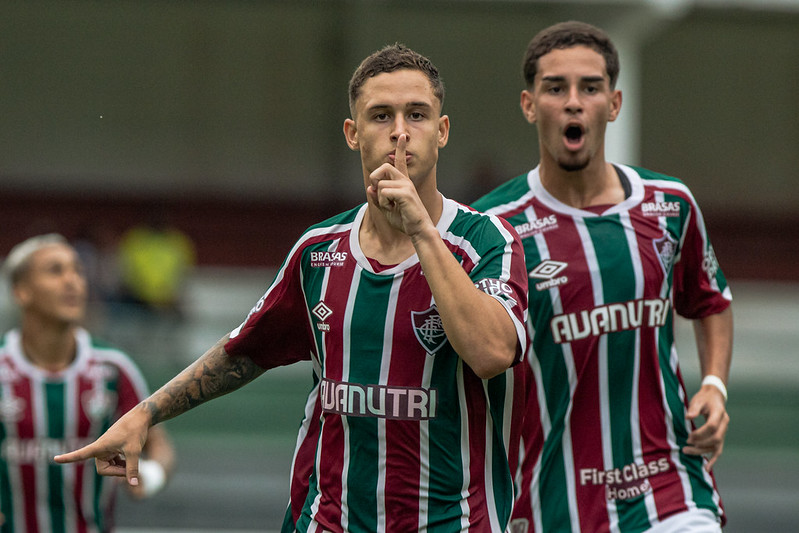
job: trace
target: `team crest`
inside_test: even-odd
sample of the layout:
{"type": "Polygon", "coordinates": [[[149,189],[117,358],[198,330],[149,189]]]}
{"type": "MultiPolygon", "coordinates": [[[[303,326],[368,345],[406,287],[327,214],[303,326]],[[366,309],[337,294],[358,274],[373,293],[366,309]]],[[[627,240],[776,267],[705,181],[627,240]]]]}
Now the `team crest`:
{"type": "Polygon", "coordinates": [[[99,388],[93,390],[84,392],[81,396],[81,403],[86,414],[92,421],[100,420],[109,416],[113,413],[117,405],[117,395],[114,393],[103,388],[99,388]]]}
{"type": "Polygon", "coordinates": [[[23,399],[13,396],[5,395],[0,402],[0,421],[8,423],[15,423],[22,419],[25,408],[25,402],[23,399]]]}
{"type": "Polygon", "coordinates": [[[676,253],[677,244],[675,239],[668,233],[664,231],[664,235],[660,238],[652,241],[654,249],[665,272],[667,275],[669,273],[673,264],[676,253]]]}
{"type": "Polygon", "coordinates": [[[440,315],[439,315],[435,306],[431,306],[428,310],[421,312],[411,311],[412,322],[415,336],[419,342],[430,355],[434,354],[446,344],[447,340],[440,315]]]}

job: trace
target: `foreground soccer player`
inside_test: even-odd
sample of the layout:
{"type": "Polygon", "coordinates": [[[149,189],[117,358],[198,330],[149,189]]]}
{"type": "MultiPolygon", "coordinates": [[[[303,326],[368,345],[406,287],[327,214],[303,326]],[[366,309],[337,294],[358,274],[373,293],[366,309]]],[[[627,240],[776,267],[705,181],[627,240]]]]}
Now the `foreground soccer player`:
{"type": "MultiPolygon", "coordinates": [[[[79,326],[86,312],[87,284],[77,253],[61,235],[51,234],[31,238],[13,247],[4,264],[4,272],[9,277],[15,301],[21,312],[20,328],[7,332],[0,345],[0,518],[3,532],[109,531],[114,524],[113,507],[116,482],[99,477],[87,464],[59,465],[51,463],[52,454],[89,443],[101,435],[103,430],[146,396],[146,384],[137,366],[122,352],[95,342],[87,331],[79,326]]],[[[142,453],[148,457],[140,485],[132,489],[138,498],[153,494],[163,486],[174,462],[173,450],[163,428],[154,428],[142,453]]]]}
{"type": "Polygon", "coordinates": [[[522,112],[538,131],[540,164],[532,171],[509,181],[473,204],[475,208],[499,215],[512,222],[523,240],[529,274],[530,312],[533,347],[527,358],[533,376],[525,422],[521,493],[514,511],[513,532],[679,531],[718,532],[725,517],[710,469],[721,453],[729,419],[725,406],[732,347],[731,295],[708,239],[701,212],[687,187],[675,178],[605,161],[605,126],[619,114],[622,94],[614,88],[620,66],[615,48],[604,31],[580,22],[567,22],[542,30],[530,43],[524,59],[525,90],[521,94],[522,112]],[[703,386],[689,401],[679,373],[674,337],[673,311],[695,320],[703,386]],[[696,429],[691,423],[701,415],[706,420],[696,429]]]}
{"type": "Polygon", "coordinates": [[[360,154],[367,203],[309,228],[294,246],[270,286],[242,324],[169,383],[129,413],[95,443],[55,459],[61,463],[95,457],[99,473],[124,476],[134,485],[138,482],[137,459],[150,427],[247,383],[269,368],[311,358],[318,382],[319,416],[312,420],[310,441],[314,451],[309,484],[295,523],[297,531],[404,532],[432,527],[448,531],[504,531],[509,521],[513,498],[511,467],[507,456],[521,413],[512,364],[522,358],[526,342],[526,273],[520,239],[505,221],[470,210],[442,196],[436,185],[437,152],[447,144],[450,122],[441,112],[445,91],[437,70],[427,59],[399,44],[384,48],[364,60],[350,82],[351,117],[343,123],[346,143],[360,154]]]}

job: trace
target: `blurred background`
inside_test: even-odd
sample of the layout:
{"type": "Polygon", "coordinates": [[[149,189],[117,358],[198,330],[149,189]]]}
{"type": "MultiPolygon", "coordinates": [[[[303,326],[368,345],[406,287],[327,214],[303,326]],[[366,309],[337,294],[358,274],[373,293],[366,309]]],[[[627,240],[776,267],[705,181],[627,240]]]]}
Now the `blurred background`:
{"type": "MultiPolygon", "coordinates": [[[[85,255],[93,285],[92,330],[133,355],[155,389],[243,319],[304,227],[363,201],[360,158],[343,143],[342,124],[348,114],[346,82],[361,59],[384,45],[399,41],[428,56],[440,69],[448,90],[444,107],[452,122],[450,141],[439,161],[439,186],[446,196],[468,203],[509,178],[527,171],[538,161],[536,134],[519,112],[522,55],[530,38],[545,25],[576,18],[606,28],[621,50],[622,117],[609,127],[608,152],[613,161],[639,165],[684,179],[700,203],[719,260],[735,294],[736,342],[729,405],[733,423],[717,474],[730,519],[728,532],[794,531],[799,517],[799,356],[799,229],[799,0],[623,0],[591,1],[413,0],[400,3],[375,0],[3,0],[0,9],[0,258],[16,243],[33,234],[56,230],[74,241],[85,255]],[[155,301],[145,287],[150,280],[173,298],[155,301]],[[160,266],[130,274],[140,264],[160,266]]],[[[243,390],[167,423],[179,452],[179,468],[173,483],[158,499],[138,504],[121,497],[119,523],[127,531],[261,531],[279,526],[285,506],[292,447],[310,377],[310,368],[299,365],[267,374],[243,390]]],[[[695,390],[698,372],[690,325],[681,323],[682,357],[688,390],[695,390]]],[[[0,322],[10,328],[15,318],[7,297],[3,297],[0,322]]]]}

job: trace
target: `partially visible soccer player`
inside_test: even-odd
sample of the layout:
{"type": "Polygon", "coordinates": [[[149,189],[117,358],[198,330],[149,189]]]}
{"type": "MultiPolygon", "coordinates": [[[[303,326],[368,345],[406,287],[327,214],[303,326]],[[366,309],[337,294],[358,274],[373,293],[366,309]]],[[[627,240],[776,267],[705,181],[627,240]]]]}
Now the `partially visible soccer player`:
{"type": "Polygon", "coordinates": [[[537,127],[541,163],[528,173],[512,179],[472,205],[505,218],[513,224],[523,240],[529,273],[530,321],[534,347],[527,357],[532,377],[525,424],[521,488],[511,528],[515,532],[644,532],[718,532],[725,518],[711,468],[721,454],[729,420],[725,406],[727,380],[731,362],[733,324],[730,306],[731,295],[711,247],[700,209],[688,188],[674,177],[605,161],[605,129],[619,114],[623,97],[615,87],[620,64],[614,45],[602,30],[580,22],[565,22],[541,31],[531,40],[522,64],[527,87],[520,93],[523,116],[537,127]],[[674,338],[674,311],[694,321],[702,374],[702,388],[689,400],[680,376],[674,338]],[[691,422],[704,417],[697,429],[691,422]]]}
{"type": "Polygon", "coordinates": [[[436,173],[439,149],[447,144],[450,122],[441,112],[445,90],[437,70],[428,59],[400,44],[377,51],[363,61],[350,82],[351,117],[343,122],[347,145],[361,155],[366,203],[309,228],[292,249],[269,288],[244,321],[190,367],[124,417],[91,446],[56,458],[59,463],[95,457],[100,473],[127,476],[129,483],[137,483],[137,459],[150,427],[249,382],[269,368],[311,358],[318,382],[319,415],[310,421],[312,454],[295,466],[312,466],[293,531],[403,532],[421,530],[499,532],[507,529],[513,501],[513,479],[507,451],[516,452],[522,398],[512,365],[522,359],[526,344],[526,273],[520,240],[504,220],[473,211],[442,196],[437,188],[436,173]]]}
{"type": "MultiPolygon", "coordinates": [[[[118,350],[98,344],[80,324],[86,314],[87,284],[77,253],[61,235],[49,234],[31,238],[15,246],[5,259],[4,272],[9,277],[14,299],[20,310],[20,327],[6,333],[0,344],[0,508],[2,514],[2,532],[28,533],[111,531],[114,524],[113,503],[117,482],[100,477],[90,463],[59,465],[52,461],[52,455],[92,442],[116,420],[146,396],[146,384],[138,368],[126,355],[118,350]]],[[[143,451],[148,458],[144,463],[142,484],[134,489],[135,498],[155,494],[163,486],[174,462],[173,448],[162,427],[151,434],[143,451]]]]}

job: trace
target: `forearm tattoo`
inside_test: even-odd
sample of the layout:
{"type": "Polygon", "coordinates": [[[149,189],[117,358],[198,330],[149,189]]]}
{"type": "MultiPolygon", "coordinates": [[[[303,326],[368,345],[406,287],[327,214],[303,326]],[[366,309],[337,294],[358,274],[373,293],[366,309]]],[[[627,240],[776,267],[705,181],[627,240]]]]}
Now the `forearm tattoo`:
{"type": "Polygon", "coordinates": [[[223,346],[227,339],[223,338],[200,358],[161,388],[158,392],[143,402],[143,407],[149,411],[152,425],[170,419],[207,401],[229,393],[252,381],[264,371],[248,357],[233,357],[225,353],[223,346]]]}

